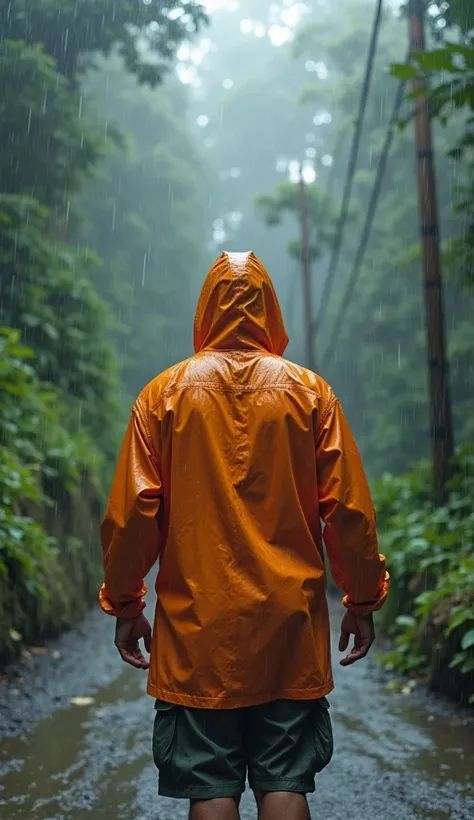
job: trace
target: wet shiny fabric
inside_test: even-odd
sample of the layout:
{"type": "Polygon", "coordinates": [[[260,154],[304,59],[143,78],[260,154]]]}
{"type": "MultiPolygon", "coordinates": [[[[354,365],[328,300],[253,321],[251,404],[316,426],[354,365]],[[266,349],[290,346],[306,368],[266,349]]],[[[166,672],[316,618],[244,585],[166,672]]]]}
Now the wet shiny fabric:
{"type": "Polygon", "coordinates": [[[145,576],[159,558],[156,607],[148,691],[151,696],[177,704],[214,709],[251,706],[279,699],[309,700],[322,697],[332,689],[328,612],[320,519],[326,523],[324,537],[333,578],[345,594],[344,603],[353,612],[363,614],[380,608],[387,596],[389,581],[384,558],[378,551],[374,512],[362,463],[347,422],[333,391],[319,376],[282,358],[288,341],[274,288],[262,263],[251,254],[222,254],[207,276],[197,307],[194,331],[195,355],[158,376],[143,390],[135,404],[125,436],[102,529],[105,579],[99,598],[105,612],[122,617],[133,617],[144,608],[145,576]]]}

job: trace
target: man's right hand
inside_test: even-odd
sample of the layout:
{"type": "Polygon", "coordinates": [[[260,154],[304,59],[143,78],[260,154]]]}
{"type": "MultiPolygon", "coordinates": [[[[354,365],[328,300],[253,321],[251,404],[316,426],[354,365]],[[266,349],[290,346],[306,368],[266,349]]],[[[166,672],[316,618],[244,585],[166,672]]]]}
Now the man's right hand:
{"type": "Polygon", "coordinates": [[[123,660],[134,667],[145,670],[149,668],[149,663],[144,657],[139,644],[140,639],[143,639],[146,651],[151,653],[152,635],[152,629],[146,617],[142,613],[138,617],[131,619],[123,619],[117,618],[116,625],[115,644],[123,660]]]}
{"type": "Polygon", "coordinates": [[[372,614],[364,616],[356,616],[347,611],[342,619],[340,639],[339,640],[339,651],[344,652],[348,647],[351,633],[355,636],[354,641],[354,645],[350,652],[339,662],[343,666],[348,666],[365,657],[368,653],[375,639],[375,630],[372,614]]]}

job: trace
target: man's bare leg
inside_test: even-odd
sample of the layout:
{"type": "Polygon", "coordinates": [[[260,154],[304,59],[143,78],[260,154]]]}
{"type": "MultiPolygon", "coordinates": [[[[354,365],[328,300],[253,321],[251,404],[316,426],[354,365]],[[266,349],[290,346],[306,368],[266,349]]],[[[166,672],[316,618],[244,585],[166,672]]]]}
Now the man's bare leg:
{"type": "Polygon", "coordinates": [[[259,820],[310,820],[310,814],[306,796],[303,794],[292,792],[267,792],[263,793],[257,790],[254,792],[258,810],[258,816],[259,820]]]}
{"type": "Polygon", "coordinates": [[[240,817],[238,807],[240,802],[240,798],[218,798],[208,800],[192,801],[189,816],[190,820],[239,820],[240,817]]]}

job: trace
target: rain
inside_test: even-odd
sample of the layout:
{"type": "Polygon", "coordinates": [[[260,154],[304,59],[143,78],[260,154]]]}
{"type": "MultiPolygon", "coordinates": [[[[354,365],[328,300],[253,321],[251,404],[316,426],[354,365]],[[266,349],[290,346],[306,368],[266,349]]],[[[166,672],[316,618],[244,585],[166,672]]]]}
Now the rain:
{"type": "MultiPolygon", "coordinates": [[[[144,672],[125,666],[114,645],[113,621],[102,613],[97,600],[104,573],[100,529],[125,432],[145,387],[194,355],[195,308],[208,270],[223,253],[253,252],[263,262],[275,287],[290,342],[278,362],[307,381],[292,395],[288,439],[303,428],[303,401],[315,401],[329,384],[349,423],[366,472],[376,515],[378,545],[391,578],[389,596],[375,616],[376,640],[367,657],[345,669],[338,644],[345,590],[318,514],[308,527],[327,587],[334,689],[328,693],[334,738],[333,758],[316,777],[316,792],[308,795],[310,817],[403,820],[471,820],[474,816],[474,6],[471,0],[168,0],[0,0],[0,816],[6,820],[107,820],[112,817],[151,820],[188,818],[188,803],[159,795],[152,751],[154,711],[144,672]]],[[[235,470],[227,498],[247,494],[250,506],[264,485],[260,468],[254,475],[241,439],[253,428],[257,441],[268,442],[272,399],[257,396],[258,416],[238,382],[246,355],[229,344],[227,354],[237,354],[236,383],[209,399],[209,371],[193,410],[194,424],[207,424],[223,396],[235,395],[234,419],[210,432],[235,470]]],[[[281,601],[292,583],[282,571],[300,545],[292,523],[286,520],[286,496],[275,505],[269,494],[288,479],[271,445],[264,456],[269,477],[266,500],[288,540],[264,537],[260,549],[262,564],[278,566],[281,601]]],[[[218,472],[202,476],[213,442],[203,437],[202,464],[186,461],[173,468],[200,501],[194,521],[179,523],[183,533],[204,528],[206,488],[218,472]]],[[[243,669],[250,669],[263,645],[273,603],[262,574],[244,582],[258,587],[255,631],[243,669]]],[[[258,818],[256,802],[247,783],[239,811],[243,820],[258,818]]],[[[147,618],[154,620],[156,565],[147,577],[147,618]]],[[[323,432],[316,408],[310,422],[312,446],[323,432]]],[[[298,448],[298,465],[311,460],[306,441],[298,448]]],[[[274,673],[270,653],[262,664],[262,680],[274,673]]],[[[188,578],[182,584],[199,599],[199,582],[188,578]]],[[[160,438],[165,461],[177,449],[160,438]]],[[[175,409],[160,423],[168,430],[175,409]]],[[[230,616],[226,643],[234,641],[230,616]]],[[[170,510],[155,517],[162,526],[170,510]]],[[[309,489],[301,486],[302,509],[309,489]]],[[[290,623],[280,637],[289,642],[290,623]]]]}

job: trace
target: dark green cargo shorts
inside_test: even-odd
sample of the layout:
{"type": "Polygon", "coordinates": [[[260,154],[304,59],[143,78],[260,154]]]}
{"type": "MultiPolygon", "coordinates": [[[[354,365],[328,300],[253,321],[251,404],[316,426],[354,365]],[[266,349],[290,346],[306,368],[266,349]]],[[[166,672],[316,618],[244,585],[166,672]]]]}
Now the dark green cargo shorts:
{"type": "Polygon", "coordinates": [[[251,789],[265,791],[287,791],[307,793],[315,790],[315,774],[321,771],[331,760],[333,749],[333,740],[328,700],[324,698],[310,701],[280,700],[258,706],[237,709],[217,710],[192,708],[156,701],[156,714],[153,737],[153,751],[155,763],[159,771],[159,794],[167,797],[203,800],[221,797],[239,797],[245,789],[247,773],[251,789]]]}

